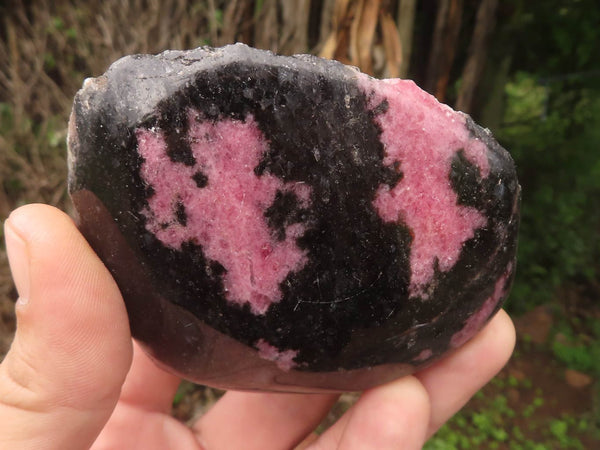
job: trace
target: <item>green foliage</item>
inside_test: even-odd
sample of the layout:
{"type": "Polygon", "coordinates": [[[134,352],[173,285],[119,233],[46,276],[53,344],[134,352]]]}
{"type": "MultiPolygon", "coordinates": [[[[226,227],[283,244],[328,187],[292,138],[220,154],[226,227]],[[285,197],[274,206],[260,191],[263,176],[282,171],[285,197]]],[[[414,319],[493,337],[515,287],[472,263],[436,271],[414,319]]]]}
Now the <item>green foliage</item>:
{"type": "Polygon", "coordinates": [[[552,348],[553,351],[557,359],[561,361],[569,367],[576,370],[598,374],[600,373],[600,343],[593,343],[588,346],[579,344],[579,345],[571,343],[564,344],[559,342],[554,342],[552,348]]]}
{"type": "Polygon", "coordinates": [[[522,313],[539,304],[555,302],[556,287],[571,283],[597,287],[600,276],[600,161],[600,60],[596,55],[600,55],[600,11],[595,0],[550,0],[543,2],[507,0],[499,12],[498,23],[487,62],[489,74],[494,81],[493,91],[481,91],[483,101],[482,112],[498,139],[513,154],[523,189],[521,226],[518,255],[517,279],[507,307],[515,313],[522,313]]]}
{"type": "Polygon", "coordinates": [[[522,215],[518,256],[519,264],[513,295],[519,301],[509,304],[514,312],[522,312],[536,305],[550,301],[556,288],[568,281],[591,284],[600,274],[600,155],[597,146],[600,141],[600,90],[577,83],[558,82],[544,85],[532,74],[521,72],[516,74],[506,88],[505,124],[498,137],[511,152],[516,161],[523,192],[522,215]]]}
{"type": "Polygon", "coordinates": [[[494,397],[482,399],[487,405],[478,411],[464,412],[459,413],[447,424],[443,426],[440,430],[425,446],[425,450],[440,449],[463,449],[480,448],[485,442],[486,448],[495,448],[501,443],[507,442],[511,437],[506,426],[506,421],[516,416],[515,411],[508,406],[507,398],[503,395],[498,395],[494,397]]]}
{"type": "Polygon", "coordinates": [[[65,161],[66,153],[66,128],[63,118],[56,116],[48,116],[43,123],[37,122],[27,115],[15,113],[16,109],[8,103],[0,102],[0,135],[6,148],[0,149],[0,186],[9,198],[17,199],[16,205],[36,201],[42,201],[53,204],[65,197],[66,191],[64,184],[66,173],[65,161]]]}
{"type": "Polygon", "coordinates": [[[560,448],[584,450],[584,447],[580,441],[574,436],[575,434],[588,432],[590,428],[589,423],[586,419],[579,419],[570,415],[564,414],[559,418],[550,420],[548,426],[548,431],[551,438],[559,444],[560,448]]]}
{"type": "Polygon", "coordinates": [[[559,328],[561,339],[554,339],[552,346],[552,350],[556,358],[570,368],[578,371],[585,372],[600,378],[600,319],[584,319],[584,321],[579,328],[587,330],[587,333],[576,333],[570,325],[563,324],[559,328]]]}
{"type": "MultiPolygon", "coordinates": [[[[457,414],[436,433],[424,446],[424,450],[456,450],[506,448],[513,450],[545,450],[550,448],[583,449],[580,437],[591,434],[589,419],[582,417],[563,415],[557,418],[538,419],[533,413],[544,405],[544,393],[537,390],[530,404],[520,410],[513,409],[509,404],[507,397],[502,394],[486,394],[476,395],[477,408],[466,408],[457,414]],[[523,423],[527,425],[523,428],[518,426],[523,423]]],[[[510,387],[526,391],[531,389],[531,383],[514,379],[496,377],[493,382],[494,390],[502,392],[503,388],[510,387]]]]}
{"type": "Polygon", "coordinates": [[[531,73],[546,74],[552,74],[597,68],[600,45],[598,37],[600,18],[600,10],[596,0],[548,0],[541,2],[522,0],[511,0],[505,3],[511,3],[515,9],[517,26],[512,30],[518,42],[524,44],[517,46],[514,53],[519,62],[519,67],[531,73]]]}

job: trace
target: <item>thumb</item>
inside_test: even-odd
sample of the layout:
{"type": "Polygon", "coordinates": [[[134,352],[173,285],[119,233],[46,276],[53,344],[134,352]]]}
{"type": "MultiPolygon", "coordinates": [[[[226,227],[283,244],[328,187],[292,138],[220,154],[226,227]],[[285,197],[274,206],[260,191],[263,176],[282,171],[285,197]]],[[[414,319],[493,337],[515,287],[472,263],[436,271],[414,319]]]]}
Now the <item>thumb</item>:
{"type": "Polygon", "coordinates": [[[55,208],[43,205],[28,205],[13,212],[5,223],[6,244],[13,277],[20,297],[16,304],[17,330],[11,349],[0,366],[0,448],[39,449],[88,448],[108,420],[116,403],[132,357],[131,339],[125,308],[118,288],[107,270],[80,234],[69,217],[55,208]]]}

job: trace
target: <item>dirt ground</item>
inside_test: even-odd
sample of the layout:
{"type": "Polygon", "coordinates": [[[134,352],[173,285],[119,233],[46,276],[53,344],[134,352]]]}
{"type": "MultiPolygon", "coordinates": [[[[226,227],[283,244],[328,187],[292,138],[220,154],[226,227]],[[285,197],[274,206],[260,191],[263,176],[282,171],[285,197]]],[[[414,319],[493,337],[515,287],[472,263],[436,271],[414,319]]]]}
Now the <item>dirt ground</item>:
{"type": "MultiPolygon", "coordinates": [[[[521,340],[517,346],[516,353],[508,364],[495,380],[483,389],[483,398],[474,398],[466,408],[475,411],[479,410],[484,402],[483,399],[495,398],[499,395],[505,395],[508,400],[507,407],[516,413],[512,417],[508,416],[504,423],[507,429],[519,428],[527,435],[527,439],[533,442],[544,442],[548,437],[548,428],[552,421],[567,417],[578,418],[592,416],[595,407],[594,381],[584,386],[574,386],[568,383],[565,376],[568,369],[557,362],[550,351],[541,347],[528,345],[521,340]],[[543,399],[543,403],[536,403],[536,399],[543,399]],[[526,414],[529,409],[532,414],[526,414]]],[[[590,432],[574,433],[585,449],[600,448],[600,444],[590,432]]],[[[506,443],[497,448],[510,448],[506,443]]]]}

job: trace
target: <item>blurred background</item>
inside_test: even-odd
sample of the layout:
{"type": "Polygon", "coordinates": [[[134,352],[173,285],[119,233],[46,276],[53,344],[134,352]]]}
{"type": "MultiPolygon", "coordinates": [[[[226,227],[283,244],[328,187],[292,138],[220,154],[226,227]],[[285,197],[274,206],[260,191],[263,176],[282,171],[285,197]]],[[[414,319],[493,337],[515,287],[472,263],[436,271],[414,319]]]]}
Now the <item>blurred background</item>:
{"type": "MultiPolygon", "coordinates": [[[[518,346],[510,364],[426,445],[428,449],[500,448],[505,449],[600,449],[600,6],[596,0],[365,0],[220,0],[186,1],[182,0],[26,1],[0,1],[0,220],[4,220],[12,209],[29,202],[45,202],[71,212],[66,186],[66,131],[72,98],[86,77],[101,75],[113,61],[126,54],[222,45],[238,41],[283,54],[312,53],[354,65],[374,76],[411,78],[441,101],[466,112],[491,131],[515,158],[523,191],[523,201],[517,277],[506,307],[518,326],[518,346]]],[[[14,331],[14,292],[2,239],[0,246],[0,356],[8,350],[14,331]]],[[[184,382],[174,402],[173,415],[185,421],[203,412],[221,393],[184,382]]],[[[335,406],[322,429],[350,405],[356,396],[348,394],[335,406]]]]}

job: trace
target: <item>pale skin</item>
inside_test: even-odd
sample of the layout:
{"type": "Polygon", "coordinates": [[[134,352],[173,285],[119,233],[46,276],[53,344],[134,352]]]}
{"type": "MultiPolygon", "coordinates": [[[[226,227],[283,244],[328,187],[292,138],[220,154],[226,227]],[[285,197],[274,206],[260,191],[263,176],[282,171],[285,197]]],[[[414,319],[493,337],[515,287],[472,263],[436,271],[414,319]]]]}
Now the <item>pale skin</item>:
{"type": "Polygon", "coordinates": [[[477,336],[451,355],[418,373],[363,392],[358,402],[330,428],[319,436],[312,433],[338,397],[331,394],[289,394],[229,392],[210,410],[189,427],[170,417],[169,412],[180,379],[157,368],[132,340],[122,297],[110,274],[88,245],[68,216],[56,209],[45,205],[28,205],[13,212],[4,225],[11,268],[19,296],[16,306],[17,330],[11,349],[0,366],[0,448],[39,449],[208,449],[289,449],[295,447],[317,449],[417,449],[503,367],[512,352],[515,340],[514,328],[506,312],[500,311],[477,336]]]}

